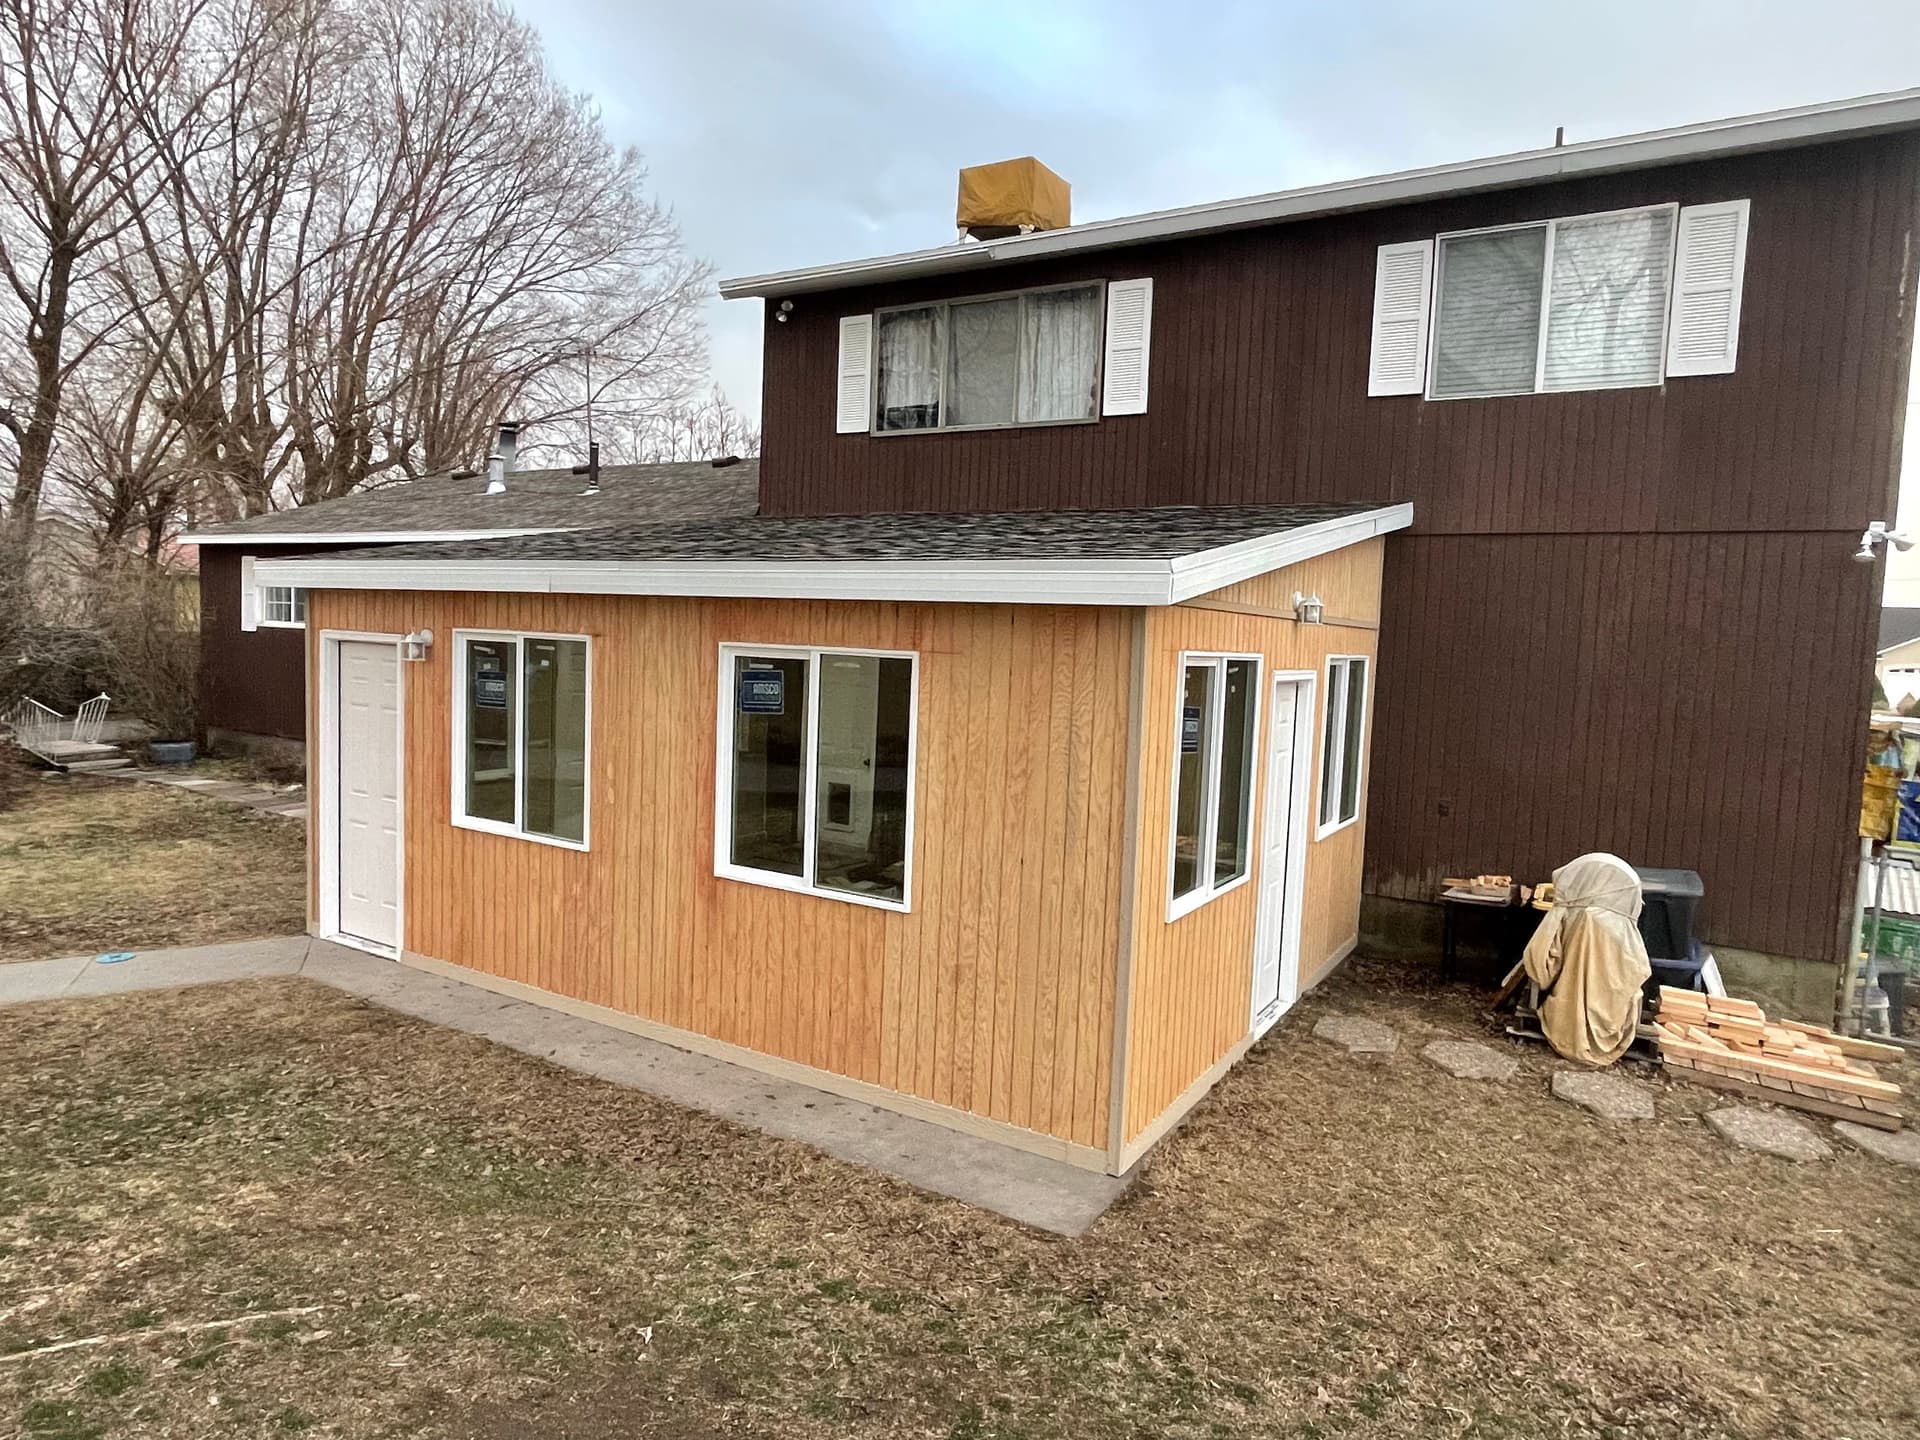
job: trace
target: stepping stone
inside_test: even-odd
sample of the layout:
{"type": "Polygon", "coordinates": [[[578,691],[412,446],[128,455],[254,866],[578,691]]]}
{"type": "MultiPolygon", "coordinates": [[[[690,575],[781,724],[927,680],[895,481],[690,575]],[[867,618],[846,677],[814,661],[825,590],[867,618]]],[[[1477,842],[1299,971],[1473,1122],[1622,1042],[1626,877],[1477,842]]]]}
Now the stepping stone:
{"type": "Polygon", "coordinates": [[[1737,1145],[1795,1161],[1813,1161],[1831,1158],[1831,1147],[1808,1127],[1777,1112],[1746,1106],[1736,1106],[1713,1111],[1705,1116],[1706,1123],[1724,1138],[1737,1145]]]}
{"type": "Polygon", "coordinates": [[[1398,1040],[1397,1032],[1386,1024],[1354,1016],[1328,1016],[1318,1021],[1312,1029],[1315,1036],[1342,1046],[1351,1054],[1361,1056],[1389,1056],[1397,1050],[1398,1040]]]}
{"type": "Polygon", "coordinates": [[[1451,1040],[1437,1040],[1428,1044],[1421,1053],[1429,1062],[1458,1078],[1504,1081],[1510,1079],[1518,1072],[1518,1061],[1486,1045],[1474,1042],[1451,1040]]]}
{"type": "Polygon", "coordinates": [[[1890,1132],[1848,1121],[1836,1121],[1833,1128],[1841,1137],[1862,1150],[1893,1163],[1920,1168],[1920,1132],[1909,1130],[1890,1132]]]}
{"type": "Polygon", "coordinates": [[[1640,1087],[1615,1075],[1599,1072],[1561,1070],[1552,1074],[1551,1093],[1556,1097],[1587,1109],[1601,1118],[1611,1121],[1652,1120],[1655,1112],[1651,1097],[1640,1087]]]}

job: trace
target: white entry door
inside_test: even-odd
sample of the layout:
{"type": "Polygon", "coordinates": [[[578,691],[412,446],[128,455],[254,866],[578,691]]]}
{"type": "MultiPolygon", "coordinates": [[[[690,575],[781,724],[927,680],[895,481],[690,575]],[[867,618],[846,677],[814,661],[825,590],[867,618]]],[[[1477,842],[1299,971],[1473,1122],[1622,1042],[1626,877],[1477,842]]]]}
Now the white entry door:
{"type": "Polygon", "coordinates": [[[1297,679],[1276,678],[1269,711],[1268,746],[1259,875],[1260,890],[1256,928],[1251,1029],[1258,1034],[1272,1024],[1297,998],[1299,918],[1298,914],[1297,838],[1304,819],[1296,813],[1296,772],[1303,682],[1297,679]]]}
{"type": "Polygon", "coordinates": [[[391,949],[399,948],[399,889],[402,858],[400,842],[399,673],[397,647],[390,643],[339,641],[339,675],[337,772],[338,830],[338,928],[342,935],[391,949]]]}

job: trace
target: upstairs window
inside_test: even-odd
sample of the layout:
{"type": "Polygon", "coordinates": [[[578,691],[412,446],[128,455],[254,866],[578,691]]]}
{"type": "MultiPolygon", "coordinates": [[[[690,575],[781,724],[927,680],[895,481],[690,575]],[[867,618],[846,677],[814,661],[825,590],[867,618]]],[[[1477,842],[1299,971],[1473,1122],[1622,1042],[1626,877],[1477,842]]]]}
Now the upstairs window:
{"type": "Polygon", "coordinates": [[[875,432],[998,427],[1090,421],[1097,412],[1102,331],[1100,285],[1089,284],[886,311],[875,315],[875,432]]]}
{"type": "Polygon", "coordinates": [[[1662,383],[1678,206],[1661,206],[1439,236],[1429,398],[1446,399],[1653,385],[1662,383]]]}

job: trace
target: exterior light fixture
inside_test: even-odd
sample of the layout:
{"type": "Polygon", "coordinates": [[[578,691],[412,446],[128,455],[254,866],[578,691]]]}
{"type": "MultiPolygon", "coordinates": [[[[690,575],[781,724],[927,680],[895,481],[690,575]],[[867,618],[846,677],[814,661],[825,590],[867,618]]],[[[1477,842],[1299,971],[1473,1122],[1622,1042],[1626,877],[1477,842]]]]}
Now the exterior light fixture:
{"type": "Polygon", "coordinates": [[[785,323],[794,308],[794,302],[790,299],[783,299],[777,308],[775,316],[776,322],[785,323]]]}
{"type": "Polygon", "coordinates": [[[1898,551],[1905,552],[1911,549],[1915,542],[1914,538],[1904,532],[1892,530],[1886,521],[1876,520],[1870,523],[1862,536],[1859,547],[1852,558],[1858,564],[1872,564],[1880,547],[1889,543],[1898,551]]]}
{"type": "Polygon", "coordinates": [[[410,632],[403,637],[402,644],[403,659],[411,664],[425,661],[434,639],[432,629],[419,629],[410,632]]]}
{"type": "Polygon", "coordinates": [[[1292,601],[1297,621],[1302,624],[1317,625],[1323,623],[1324,605],[1318,594],[1310,595],[1296,591],[1292,601]]]}

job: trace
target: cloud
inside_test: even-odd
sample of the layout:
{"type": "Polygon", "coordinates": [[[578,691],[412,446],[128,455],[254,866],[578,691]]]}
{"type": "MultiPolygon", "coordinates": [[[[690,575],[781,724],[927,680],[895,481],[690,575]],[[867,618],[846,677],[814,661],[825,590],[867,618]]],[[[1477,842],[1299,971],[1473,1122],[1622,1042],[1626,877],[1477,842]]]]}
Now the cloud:
{"type": "MultiPolygon", "coordinates": [[[[675,207],[690,247],[731,276],[895,251],[950,241],[957,168],[1032,152],[1073,182],[1076,216],[1094,219],[1547,144],[1559,124],[1576,140],[1900,87],[1920,80],[1920,7],[1907,0],[1740,0],[1445,6],[1401,0],[1355,5],[1007,0],[794,3],[790,0],[692,0],[640,6],[618,0],[546,0],[526,9],[563,81],[598,98],[612,137],[647,154],[656,192],[675,207]]],[[[737,404],[758,409],[760,305],[714,300],[710,312],[714,373],[737,404]]]]}

